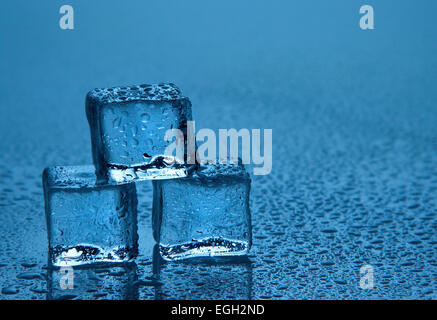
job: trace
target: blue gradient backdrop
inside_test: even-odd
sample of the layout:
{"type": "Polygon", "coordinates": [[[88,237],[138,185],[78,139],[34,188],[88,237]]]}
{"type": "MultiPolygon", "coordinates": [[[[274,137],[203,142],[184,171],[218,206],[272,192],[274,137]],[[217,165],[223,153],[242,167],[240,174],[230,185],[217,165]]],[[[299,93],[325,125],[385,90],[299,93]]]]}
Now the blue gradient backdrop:
{"type": "Polygon", "coordinates": [[[306,298],[375,299],[437,299],[437,48],[436,1],[353,0],[263,1],[3,1],[0,5],[0,275],[1,299],[43,299],[57,295],[69,298],[229,298],[302,299],[306,298]],[[93,289],[84,279],[73,293],[56,291],[57,284],[47,267],[47,245],[41,184],[41,170],[48,165],[86,164],[91,162],[89,131],[84,111],[85,94],[93,87],[174,81],[191,100],[197,128],[273,128],[273,169],[271,175],[253,177],[251,201],[253,218],[254,244],[249,260],[228,265],[167,265],[153,258],[153,242],[150,231],[151,189],[148,183],[139,185],[140,256],[134,267],[121,274],[107,269],[80,271],[94,279],[93,289]],[[365,4],[373,5],[375,10],[375,31],[362,31],[359,27],[359,7],[365,4]],[[75,31],[64,31],[59,28],[59,7],[64,4],[73,5],[75,12],[75,31]],[[359,284],[362,265],[371,265],[375,272],[375,289],[362,290],[359,284]]]}

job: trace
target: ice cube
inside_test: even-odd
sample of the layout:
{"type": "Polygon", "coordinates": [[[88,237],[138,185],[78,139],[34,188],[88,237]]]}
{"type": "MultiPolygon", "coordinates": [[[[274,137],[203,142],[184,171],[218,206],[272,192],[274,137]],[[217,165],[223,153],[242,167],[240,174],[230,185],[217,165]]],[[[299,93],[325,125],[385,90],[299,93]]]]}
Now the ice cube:
{"type": "Polygon", "coordinates": [[[81,265],[96,262],[123,262],[131,260],[136,256],[138,247],[137,222],[137,197],[134,183],[116,185],[112,184],[105,184],[97,185],[93,166],[60,166],[47,168],[43,171],[43,180],[45,207],[49,245],[49,254],[51,263],[55,266],[70,266],[81,265]]]}
{"type": "Polygon", "coordinates": [[[192,120],[191,104],[188,98],[182,96],[180,91],[174,84],[167,83],[155,85],[144,85],[99,89],[95,89],[89,92],[86,98],[86,111],[91,133],[93,159],[99,181],[111,180],[122,183],[134,180],[140,180],[185,177],[192,166],[185,166],[186,160],[186,146],[183,160],[174,155],[166,155],[165,151],[170,142],[165,140],[165,132],[170,129],[179,129],[185,136],[184,142],[186,145],[187,121],[192,120]]]}
{"type": "Polygon", "coordinates": [[[246,255],[250,248],[252,236],[250,210],[249,205],[250,177],[242,164],[207,164],[200,167],[185,178],[153,181],[154,187],[154,195],[152,217],[152,222],[155,240],[159,243],[160,253],[165,260],[178,260],[193,257],[246,255]]]}

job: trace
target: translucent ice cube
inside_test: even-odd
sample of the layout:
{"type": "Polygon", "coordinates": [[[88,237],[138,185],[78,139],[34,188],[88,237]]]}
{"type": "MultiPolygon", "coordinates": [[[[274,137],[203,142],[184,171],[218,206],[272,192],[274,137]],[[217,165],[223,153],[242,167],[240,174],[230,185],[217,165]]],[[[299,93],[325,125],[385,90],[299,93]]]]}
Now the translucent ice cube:
{"type": "Polygon", "coordinates": [[[124,182],[136,180],[183,177],[187,175],[190,167],[183,165],[186,161],[186,154],[183,159],[179,159],[175,156],[168,156],[164,157],[166,148],[171,142],[165,141],[165,134],[168,129],[178,129],[182,131],[186,138],[187,121],[192,120],[191,104],[188,98],[182,96],[180,91],[173,83],[154,85],[145,85],[99,89],[89,92],[86,98],[86,112],[90,127],[93,156],[97,177],[102,181],[109,179],[118,182],[124,182]]]}
{"type": "Polygon", "coordinates": [[[221,165],[209,164],[200,166],[200,168],[185,178],[154,181],[154,195],[152,219],[155,240],[159,243],[160,253],[165,260],[176,260],[193,257],[245,255],[249,251],[251,244],[251,221],[249,205],[250,178],[243,165],[221,165]]]}
{"type": "Polygon", "coordinates": [[[93,262],[122,262],[129,261],[137,255],[137,198],[135,184],[131,183],[118,185],[105,184],[97,186],[93,166],[47,167],[43,173],[43,181],[47,227],[49,243],[49,252],[51,263],[55,266],[69,266],[87,264],[93,262]]]}

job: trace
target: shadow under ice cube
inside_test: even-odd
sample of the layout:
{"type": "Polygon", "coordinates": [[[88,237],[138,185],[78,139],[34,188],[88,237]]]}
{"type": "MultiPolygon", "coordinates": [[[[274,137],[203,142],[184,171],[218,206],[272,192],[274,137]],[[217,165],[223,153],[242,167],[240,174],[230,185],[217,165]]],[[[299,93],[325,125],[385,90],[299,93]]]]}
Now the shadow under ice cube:
{"type": "Polygon", "coordinates": [[[154,195],[152,221],[155,240],[159,243],[160,255],[167,260],[177,260],[194,257],[217,256],[234,256],[247,254],[250,248],[252,235],[249,202],[250,185],[251,180],[243,165],[216,165],[210,164],[200,166],[200,168],[185,178],[153,181],[154,187],[154,195]]]}
{"type": "Polygon", "coordinates": [[[178,129],[185,135],[184,142],[186,144],[187,122],[192,120],[191,104],[188,98],[182,96],[180,90],[173,84],[148,85],[95,89],[88,93],[86,99],[86,112],[90,128],[94,164],[99,181],[105,181],[109,179],[118,182],[125,182],[135,180],[140,180],[183,177],[187,175],[186,154],[184,154],[184,159],[178,159],[177,156],[165,155],[165,150],[171,142],[165,141],[165,132],[170,129],[178,129]]]}
{"type": "Polygon", "coordinates": [[[97,299],[124,300],[134,300],[138,299],[138,287],[134,285],[138,279],[136,263],[126,263],[124,264],[117,264],[109,265],[97,264],[74,267],[48,268],[47,273],[47,300],[63,300],[68,299],[93,300],[97,299]]]}
{"type": "Polygon", "coordinates": [[[153,275],[157,283],[155,287],[155,300],[169,299],[186,300],[250,300],[252,297],[252,286],[253,280],[252,263],[247,256],[227,257],[209,257],[172,262],[166,262],[162,260],[158,250],[154,248],[153,259],[153,275]]]}
{"type": "Polygon", "coordinates": [[[81,265],[96,262],[125,262],[134,258],[137,254],[138,243],[137,226],[137,197],[134,183],[115,185],[108,184],[96,185],[96,179],[93,166],[65,166],[46,168],[43,173],[43,181],[49,248],[50,261],[55,266],[68,266],[81,265]]]}

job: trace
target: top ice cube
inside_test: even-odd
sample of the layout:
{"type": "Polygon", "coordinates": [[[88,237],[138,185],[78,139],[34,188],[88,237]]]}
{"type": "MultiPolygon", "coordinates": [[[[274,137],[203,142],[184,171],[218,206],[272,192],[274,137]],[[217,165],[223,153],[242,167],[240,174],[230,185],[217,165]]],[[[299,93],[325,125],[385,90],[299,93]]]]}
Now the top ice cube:
{"type": "Polygon", "coordinates": [[[164,140],[166,131],[170,129],[179,129],[185,135],[184,140],[186,144],[186,135],[187,121],[192,120],[191,104],[188,98],[181,95],[181,91],[173,83],[164,83],[155,85],[144,84],[126,87],[95,89],[88,93],[86,99],[86,113],[90,127],[93,158],[96,169],[96,174],[100,182],[105,182],[109,179],[121,183],[136,180],[156,179],[182,177],[187,175],[190,168],[183,165],[186,161],[186,153],[183,160],[173,156],[165,155],[165,148],[173,142],[164,140]]]}

